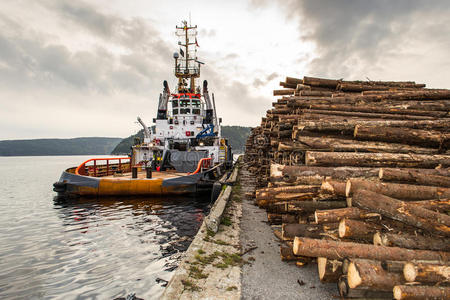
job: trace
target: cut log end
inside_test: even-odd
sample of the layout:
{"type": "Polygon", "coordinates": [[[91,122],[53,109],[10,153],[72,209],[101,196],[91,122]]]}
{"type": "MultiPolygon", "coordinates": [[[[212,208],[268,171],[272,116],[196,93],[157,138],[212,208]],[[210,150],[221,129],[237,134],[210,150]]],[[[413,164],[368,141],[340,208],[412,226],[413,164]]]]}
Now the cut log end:
{"type": "Polygon", "coordinates": [[[319,275],[319,279],[321,280],[323,279],[325,275],[326,269],[327,258],[323,257],[318,257],[317,259],[318,271],[319,275]]]}
{"type": "Polygon", "coordinates": [[[415,266],[411,263],[408,263],[404,265],[403,272],[404,277],[406,281],[410,282],[414,282],[416,278],[417,274],[415,266]]]}
{"type": "Polygon", "coordinates": [[[379,173],[379,179],[382,179],[383,177],[383,168],[380,168],[379,173]]]}
{"type": "Polygon", "coordinates": [[[376,232],[373,237],[373,244],[376,245],[383,246],[384,244],[383,245],[382,237],[380,232],[376,232]]]}
{"type": "Polygon", "coordinates": [[[401,289],[402,288],[398,286],[394,286],[393,291],[394,299],[403,299],[403,294],[401,289]]]}
{"type": "Polygon", "coordinates": [[[345,194],[347,198],[350,197],[351,187],[351,181],[349,180],[347,180],[345,190],[345,194]]]}
{"type": "Polygon", "coordinates": [[[346,236],[346,234],[347,228],[345,222],[347,221],[344,219],[340,221],[338,229],[339,237],[342,238],[346,236]]]}
{"type": "Polygon", "coordinates": [[[355,263],[351,262],[348,267],[348,271],[347,276],[348,284],[350,288],[355,288],[359,286],[362,282],[359,272],[356,267],[355,263]]]}

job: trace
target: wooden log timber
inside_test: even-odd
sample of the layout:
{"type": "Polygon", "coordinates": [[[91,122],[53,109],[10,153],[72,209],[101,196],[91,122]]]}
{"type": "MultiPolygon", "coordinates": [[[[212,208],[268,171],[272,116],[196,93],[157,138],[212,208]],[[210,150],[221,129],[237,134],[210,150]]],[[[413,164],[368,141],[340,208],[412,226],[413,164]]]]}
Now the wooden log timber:
{"type": "Polygon", "coordinates": [[[450,199],[438,199],[434,200],[430,200],[412,201],[408,203],[413,204],[419,206],[425,209],[432,210],[437,212],[444,213],[444,214],[450,212],[450,199]]]}
{"type": "Polygon", "coordinates": [[[340,238],[356,239],[357,240],[371,241],[373,238],[373,234],[382,228],[381,226],[374,223],[364,222],[356,220],[348,219],[344,219],[340,221],[338,233],[340,238]]]}
{"type": "Polygon", "coordinates": [[[386,233],[376,232],[373,237],[373,245],[389,246],[393,246],[410,249],[428,250],[441,251],[450,251],[450,243],[449,239],[445,239],[425,236],[421,235],[416,235],[401,233],[397,234],[393,233],[386,233]]]}
{"type": "Polygon", "coordinates": [[[273,96],[291,95],[294,95],[295,89],[284,89],[282,90],[274,90],[273,92],[273,96]]]}
{"type": "Polygon", "coordinates": [[[386,167],[409,168],[430,168],[443,167],[445,168],[450,166],[450,155],[435,155],[413,154],[376,153],[364,153],[342,152],[325,152],[307,151],[305,155],[305,164],[308,166],[347,166],[370,167],[386,167]]]}
{"type": "Polygon", "coordinates": [[[327,178],[322,182],[320,190],[320,193],[326,195],[331,195],[337,197],[346,197],[345,190],[346,192],[346,183],[345,181],[341,181],[329,178],[327,178]]]}
{"type": "Polygon", "coordinates": [[[291,241],[297,236],[316,238],[320,238],[322,237],[324,232],[325,232],[324,227],[323,225],[307,224],[283,224],[282,227],[282,236],[283,240],[287,240],[291,241]]]}
{"type": "Polygon", "coordinates": [[[295,237],[293,245],[293,251],[295,255],[299,255],[311,257],[325,257],[331,259],[341,259],[345,257],[352,258],[362,258],[382,261],[387,260],[395,260],[399,261],[404,260],[410,261],[415,260],[426,260],[447,262],[450,258],[450,253],[424,250],[413,250],[395,247],[376,246],[374,245],[349,242],[340,242],[328,240],[299,237],[295,237]]]}
{"type": "Polygon", "coordinates": [[[314,212],[317,210],[328,209],[345,208],[347,205],[345,201],[291,201],[287,203],[289,212],[296,212],[294,211],[303,212],[314,212]]]}
{"type": "Polygon", "coordinates": [[[329,88],[335,90],[340,80],[335,80],[319,78],[304,76],[303,81],[304,84],[316,87],[320,87],[329,88]]]}
{"type": "MultiPolygon", "coordinates": [[[[280,193],[275,197],[261,198],[257,198],[255,202],[258,206],[263,207],[269,209],[274,205],[293,203],[302,202],[307,202],[303,204],[299,204],[297,208],[309,209],[310,210],[314,209],[315,204],[309,203],[312,202],[316,203],[320,202],[314,200],[318,197],[317,193],[280,193]]],[[[319,208],[323,208],[340,207],[341,204],[327,204],[327,201],[319,201],[322,203],[315,206],[319,208]]],[[[289,211],[287,208],[285,211],[289,211]]],[[[333,202],[338,202],[336,201],[330,201],[333,202]]],[[[292,210],[295,211],[295,209],[292,210]]]]}
{"type": "Polygon", "coordinates": [[[349,179],[346,184],[346,188],[345,193],[346,197],[351,197],[358,189],[363,189],[394,198],[404,200],[426,200],[444,198],[450,198],[450,188],[431,186],[426,186],[395,183],[389,183],[360,179],[349,179]]]}
{"type": "Polygon", "coordinates": [[[393,127],[399,127],[415,129],[430,130],[450,130],[448,120],[419,120],[415,121],[401,120],[377,120],[355,119],[347,119],[349,120],[337,121],[329,121],[325,120],[315,121],[299,121],[293,129],[297,131],[329,132],[335,132],[350,135],[354,135],[355,125],[368,126],[393,127]]]}
{"type": "Polygon", "coordinates": [[[350,112],[370,113],[387,114],[404,115],[415,116],[426,116],[430,117],[439,118],[448,117],[449,115],[447,111],[443,111],[421,110],[407,109],[403,108],[393,107],[389,105],[360,105],[338,104],[313,104],[315,103],[309,105],[308,109],[315,110],[333,111],[350,112]]]}
{"type": "Polygon", "coordinates": [[[293,84],[285,82],[280,82],[279,85],[285,88],[294,89],[296,88],[297,84],[293,84]]]}
{"type": "Polygon", "coordinates": [[[304,113],[324,115],[354,117],[370,119],[381,119],[404,120],[432,120],[436,118],[435,116],[414,115],[406,114],[373,113],[367,112],[358,112],[331,110],[306,109],[305,109],[301,111],[305,112],[304,113]]]}
{"type": "Polygon", "coordinates": [[[433,154],[439,154],[439,149],[435,149],[423,147],[412,146],[399,143],[374,142],[370,141],[356,141],[350,138],[318,137],[304,136],[305,132],[293,130],[295,131],[291,131],[294,142],[286,143],[280,143],[277,148],[280,149],[294,151],[305,151],[309,150],[322,151],[349,152],[375,152],[398,153],[433,154]]]}
{"type": "Polygon", "coordinates": [[[323,91],[316,91],[306,90],[302,90],[300,93],[301,96],[307,96],[324,97],[331,97],[333,94],[333,92],[323,91]]]}
{"type": "Polygon", "coordinates": [[[357,208],[358,207],[348,207],[344,208],[325,210],[316,210],[314,215],[315,219],[315,223],[319,224],[339,222],[345,218],[357,220],[361,220],[375,218],[380,219],[381,215],[377,213],[373,213],[369,211],[357,208]]]}
{"type": "Polygon", "coordinates": [[[390,273],[383,269],[380,261],[369,260],[365,259],[351,259],[348,269],[347,277],[349,286],[351,288],[367,288],[375,290],[387,291],[391,291],[395,285],[399,285],[405,283],[405,279],[403,278],[403,274],[399,273],[390,273]]]}
{"type": "Polygon", "coordinates": [[[292,77],[286,77],[286,78],[285,82],[289,84],[303,84],[303,80],[298,78],[292,77]]]}
{"type": "Polygon", "coordinates": [[[349,298],[357,300],[357,299],[362,300],[372,299],[373,300],[381,300],[392,299],[393,295],[392,292],[386,291],[378,291],[367,289],[351,289],[348,284],[347,275],[342,275],[338,281],[338,288],[340,296],[346,299],[349,298]]]}
{"type": "Polygon", "coordinates": [[[411,282],[416,282],[432,284],[433,283],[444,283],[450,281],[450,265],[444,265],[424,263],[405,263],[403,270],[403,274],[406,281],[411,282]]]}
{"type": "Polygon", "coordinates": [[[278,164],[271,164],[270,169],[270,177],[275,179],[276,178],[280,178],[287,179],[291,177],[310,176],[317,176],[315,175],[331,177],[335,179],[347,179],[351,177],[362,177],[364,178],[377,177],[379,172],[379,168],[372,168],[350,167],[345,166],[339,167],[326,167],[304,166],[290,166],[278,164]]]}
{"type": "Polygon", "coordinates": [[[317,263],[319,278],[321,282],[338,282],[339,279],[342,274],[342,262],[338,260],[331,260],[324,257],[318,257],[317,259],[317,263]]]}
{"type": "Polygon", "coordinates": [[[422,286],[402,285],[398,285],[393,288],[394,299],[401,300],[413,300],[434,299],[450,299],[450,287],[428,286],[422,286]]]}
{"type": "Polygon", "coordinates": [[[376,212],[387,217],[428,231],[434,234],[440,234],[449,237],[450,235],[450,216],[442,214],[426,209],[419,207],[419,206],[402,201],[370,191],[358,189],[354,194],[352,198],[352,203],[358,207],[376,212]]]}
{"type": "Polygon", "coordinates": [[[450,177],[446,176],[440,176],[436,175],[424,174],[419,171],[410,170],[388,169],[381,168],[379,172],[379,176],[380,180],[390,182],[403,182],[415,184],[431,186],[446,187],[450,188],[450,177]]]}
{"type": "Polygon", "coordinates": [[[385,142],[399,142],[404,144],[424,146],[433,147],[445,150],[450,146],[450,134],[444,133],[437,131],[413,129],[396,127],[374,126],[368,126],[356,125],[354,132],[354,138],[358,140],[380,141],[385,142]]]}

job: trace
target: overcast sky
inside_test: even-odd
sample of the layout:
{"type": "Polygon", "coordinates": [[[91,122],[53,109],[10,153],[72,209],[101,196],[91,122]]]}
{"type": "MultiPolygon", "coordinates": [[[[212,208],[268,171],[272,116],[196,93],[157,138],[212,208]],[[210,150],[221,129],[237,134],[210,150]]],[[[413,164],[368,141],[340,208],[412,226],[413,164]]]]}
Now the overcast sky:
{"type": "Polygon", "coordinates": [[[191,16],[192,24],[198,25],[199,60],[206,62],[202,69],[202,79],[208,79],[210,89],[215,95],[218,113],[225,125],[257,126],[274,99],[270,94],[286,76],[302,77],[306,75],[348,79],[395,80],[413,80],[431,87],[450,88],[450,1],[378,0],[243,1],[164,1],[142,0],[0,0],[0,139],[10,139],[93,136],[126,137],[140,129],[135,120],[138,115],[149,125],[156,115],[157,103],[163,80],[167,80],[173,89],[176,81],[172,73],[172,53],[178,50],[174,27],[191,16]]]}

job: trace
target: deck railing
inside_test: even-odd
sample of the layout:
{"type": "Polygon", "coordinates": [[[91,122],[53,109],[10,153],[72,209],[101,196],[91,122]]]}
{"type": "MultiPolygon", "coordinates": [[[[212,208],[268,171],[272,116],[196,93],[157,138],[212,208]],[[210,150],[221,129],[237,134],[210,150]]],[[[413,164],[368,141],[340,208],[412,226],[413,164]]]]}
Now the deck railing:
{"type": "Polygon", "coordinates": [[[131,162],[129,157],[115,157],[111,158],[96,158],[90,159],[84,162],[77,167],[74,174],[80,175],[96,177],[107,176],[117,173],[127,172],[131,172],[131,162]],[[107,162],[99,164],[98,162],[102,162],[103,161],[107,162]],[[93,164],[86,165],[91,162],[93,164]]]}
{"type": "Polygon", "coordinates": [[[203,169],[209,168],[211,165],[211,158],[202,158],[198,163],[197,169],[193,172],[188,174],[190,174],[190,175],[199,173],[199,172],[203,171],[203,169]]]}

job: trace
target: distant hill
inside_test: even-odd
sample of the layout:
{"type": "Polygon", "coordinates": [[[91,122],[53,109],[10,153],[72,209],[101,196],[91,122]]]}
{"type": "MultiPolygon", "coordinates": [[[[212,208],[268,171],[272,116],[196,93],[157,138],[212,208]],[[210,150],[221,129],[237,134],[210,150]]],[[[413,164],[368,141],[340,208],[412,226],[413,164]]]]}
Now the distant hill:
{"type": "Polygon", "coordinates": [[[0,156],[33,156],[56,155],[102,155],[109,154],[122,139],[122,138],[90,137],[80,137],[82,138],[62,139],[41,139],[19,140],[6,140],[0,141],[0,156]]]}
{"type": "MultiPolygon", "coordinates": [[[[238,152],[243,152],[246,140],[250,133],[251,127],[233,126],[222,126],[222,136],[228,139],[235,153],[238,152]]],[[[139,137],[142,142],[143,138],[143,130],[140,130],[137,134],[129,136],[121,141],[114,149],[111,154],[126,154],[130,153],[130,149],[132,146],[136,137],[139,137]]]]}

